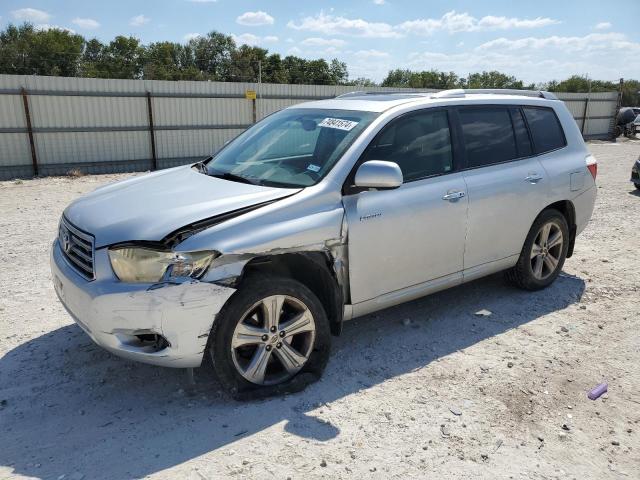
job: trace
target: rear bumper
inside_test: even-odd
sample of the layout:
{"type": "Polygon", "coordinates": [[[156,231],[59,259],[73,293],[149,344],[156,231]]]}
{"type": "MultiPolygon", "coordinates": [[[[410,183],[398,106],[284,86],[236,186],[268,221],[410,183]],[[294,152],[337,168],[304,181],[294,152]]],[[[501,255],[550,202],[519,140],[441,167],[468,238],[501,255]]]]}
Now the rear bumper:
{"type": "Polygon", "coordinates": [[[105,248],[95,252],[96,279],[90,282],[80,276],[64,257],[57,240],[52,245],[50,260],[55,290],[61,302],[74,320],[92,339],[96,344],[121,357],[155,365],[173,367],[196,367],[201,364],[209,333],[216,315],[235,290],[211,283],[188,281],[178,284],[129,284],[121,282],[113,275],[105,248]],[[139,335],[161,335],[169,343],[160,348],[141,341],[139,335]]]}

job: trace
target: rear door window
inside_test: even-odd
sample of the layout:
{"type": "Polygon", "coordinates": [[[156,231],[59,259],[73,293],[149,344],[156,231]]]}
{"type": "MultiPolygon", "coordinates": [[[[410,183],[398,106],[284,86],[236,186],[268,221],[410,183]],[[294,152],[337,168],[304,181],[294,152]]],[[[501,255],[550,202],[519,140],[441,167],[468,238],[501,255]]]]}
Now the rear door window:
{"type": "Polygon", "coordinates": [[[508,107],[483,107],[463,108],[459,110],[459,117],[462,129],[468,168],[474,168],[512,160],[518,158],[515,135],[508,107]]]}
{"type": "Polygon", "coordinates": [[[564,147],[566,144],[565,136],[560,123],[553,109],[544,107],[524,107],[523,109],[531,133],[536,154],[541,154],[564,147]]]}

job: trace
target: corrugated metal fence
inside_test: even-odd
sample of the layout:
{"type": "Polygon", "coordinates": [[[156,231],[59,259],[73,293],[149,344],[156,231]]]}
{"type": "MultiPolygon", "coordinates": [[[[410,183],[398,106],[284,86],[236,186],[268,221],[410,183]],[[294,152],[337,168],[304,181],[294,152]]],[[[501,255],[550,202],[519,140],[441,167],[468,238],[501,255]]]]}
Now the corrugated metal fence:
{"type": "MultiPolygon", "coordinates": [[[[0,75],[0,179],[46,175],[64,175],[74,168],[90,173],[122,172],[166,168],[204,158],[259,119],[275,111],[300,102],[331,97],[357,89],[353,87],[211,82],[179,82],[0,75]],[[246,90],[259,91],[255,101],[245,99],[246,90]]],[[[560,98],[566,102],[586,138],[607,138],[612,130],[617,94],[613,92],[590,94],[560,94],[560,98]]],[[[399,90],[393,88],[356,88],[372,91],[399,90]]]]}

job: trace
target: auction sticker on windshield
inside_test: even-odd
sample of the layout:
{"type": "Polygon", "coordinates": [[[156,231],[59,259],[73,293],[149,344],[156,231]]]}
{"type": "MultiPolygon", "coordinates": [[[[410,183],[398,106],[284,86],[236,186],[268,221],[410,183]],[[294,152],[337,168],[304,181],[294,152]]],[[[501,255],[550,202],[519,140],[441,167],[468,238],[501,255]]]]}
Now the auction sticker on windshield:
{"type": "Polygon", "coordinates": [[[349,131],[359,124],[357,122],[335,118],[326,118],[318,124],[321,127],[333,128],[342,130],[349,131]]]}

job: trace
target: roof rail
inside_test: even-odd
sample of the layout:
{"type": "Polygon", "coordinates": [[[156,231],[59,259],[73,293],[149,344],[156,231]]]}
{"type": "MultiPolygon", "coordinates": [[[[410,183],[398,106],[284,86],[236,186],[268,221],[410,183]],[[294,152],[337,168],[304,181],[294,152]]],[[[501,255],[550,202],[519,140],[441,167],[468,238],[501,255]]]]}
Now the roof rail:
{"type": "Polygon", "coordinates": [[[362,91],[351,91],[353,92],[349,92],[342,94],[338,95],[334,98],[347,98],[356,96],[360,96],[365,94],[368,92],[362,91]]]}
{"type": "Polygon", "coordinates": [[[545,91],[528,90],[506,89],[451,89],[447,90],[441,91],[431,95],[432,98],[456,98],[465,97],[466,95],[481,94],[513,95],[520,96],[526,96],[542,98],[552,100],[558,100],[558,98],[555,94],[545,91]]]}
{"type": "Polygon", "coordinates": [[[335,97],[336,98],[345,98],[361,96],[370,95],[408,95],[425,96],[429,96],[433,94],[431,92],[409,91],[395,90],[397,91],[355,91],[342,94],[335,97]]]}

